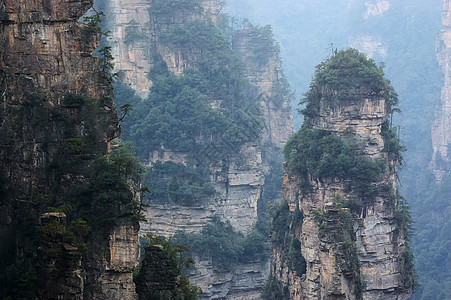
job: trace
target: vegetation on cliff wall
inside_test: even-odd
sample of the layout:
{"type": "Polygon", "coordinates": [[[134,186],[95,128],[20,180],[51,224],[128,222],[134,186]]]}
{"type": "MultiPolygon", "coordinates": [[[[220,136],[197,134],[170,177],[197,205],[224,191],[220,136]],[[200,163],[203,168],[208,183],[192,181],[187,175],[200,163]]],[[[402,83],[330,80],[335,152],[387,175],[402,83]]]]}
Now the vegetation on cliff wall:
{"type": "MultiPolygon", "coordinates": [[[[386,102],[386,112],[390,118],[397,101],[397,96],[390,84],[383,76],[383,71],[364,55],[353,49],[339,51],[319,65],[309,91],[305,97],[306,108],[302,111],[306,117],[305,123],[297,133],[292,136],[286,145],[284,151],[289,176],[294,176],[299,184],[301,197],[311,197],[314,190],[314,186],[321,182],[343,182],[345,196],[337,193],[332,204],[323,209],[311,211],[319,227],[319,239],[335,249],[336,266],[344,276],[353,282],[352,292],[358,299],[362,299],[365,288],[365,284],[360,272],[360,263],[354,227],[359,226],[361,218],[365,216],[366,208],[375,205],[378,196],[384,199],[385,208],[394,216],[392,221],[397,227],[394,239],[395,244],[398,237],[406,240],[405,249],[400,249],[399,265],[402,278],[401,289],[410,290],[417,285],[412,255],[408,243],[411,220],[408,209],[400,196],[395,194],[390,177],[401,158],[401,152],[405,149],[400,143],[396,133],[390,126],[388,117],[381,126],[381,134],[385,144],[380,157],[375,159],[365,155],[362,150],[365,146],[353,135],[354,131],[350,129],[338,134],[328,130],[314,129],[320,117],[320,109],[333,109],[333,105],[340,106],[342,102],[353,103],[367,99],[377,100],[382,97],[386,102]]],[[[295,237],[303,228],[292,221],[299,212],[289,213],[287,204],[285,211],[279,210],[273,221],[273,244],[276,249],[289,237],[295,237]]],[[[283,265],[289,256],[286,250],[281,252],[283,265]]],[[[292,240],[295,244],[300,240],[292,240]]]]}
{"type": "MultiPolygon", "coordinates": [[[[220,203],[217,198],[229,197],[214,190],[215,185],[229,193],[228,173],[231,165],[237,170],[246,169],[251,162],[253,171],[270,170],[273,177],[268,177],[263,196],[268,202],[280,197],[280,186],[282,173],[280,148],[269,142],[264,146],[260,145],[264,128],[261,104],[267,101],[277,102],[274,109],[287,111],[288,84],[284,81],[282,90],[274,93],[274,99],[265,99],[256,92],[259,88],[250,84],[246,78],[250,72],[232,48],[232,36],[228,28],[219,26],[210,20],[211,16],[200,8],[199,1],[152,1],[149,10],[151,19],[146,30],[131,30],[127,36],[128,45],[135,43],[141,46],[149,41],[146,57],[152,65],[148,78],[152,83],[149,94],[143,100],[136,96],[128,86],[119,82],[115,89],[115,99],[118,106],[131,103],[133,110],[122,124],[124,139],[132,141],[137,146],[139,158],[147,163],[148,169],[145,183],[150,189],[153,203],[187,206],[205,206],[220,203]],[[268,160],[268,166],[260,167],[260,148],[268,160]],[[258,153],[252,153],[251,161],[246,157],[248,148],[258,153]],[[142,32],[153,32],[145,38],[142,32]]],[[[234,271],[235,266],[244,263],[266,261],[269,255],[268,228],[264,229],[259,220],[256,229],[245,235],[233,229],[231,225],[215,219],[198,234],[177,233],[171,241],[189,246],[192,254],[203,260],[211,259],[216,271],[234,271]]],[[[262,38],[264,47],[252,44],[248,49],[251,54],[256,46],[258,53],[253,59],[263,65],[267,64],[276,50],[270,27],[256,28],[248,29],[256,36],[254,43],[260,43],[262,38]]],[[[275,69],[274,79],[279,80],[281,70],[275,69]]],[[[258,207],[260,215],[264,205],[258,207]]]]}
{"type": "Polygon", "coordinates": [[[189,268],[195,261],[191,258],[186,256],[185,252],[188,248],[185,246],[171,243],[160,237],[150,234],[148,234],[142,238],[142,251],[140,264],[134,279],[137,287],[137,291],[140,299],[194,300],[198,299],[198,294],[202,292],[200,288],[190,285],[188,279],[182,274],[184,269],[189,268]]]}
{"type": "MultiPolygon", "coordinates": [[[[163,68],[162,75],[154,75],[152,90],[149,98],[136,104],[133,113],[124,125],[124,135],[136,144],[142,157],[146,159],[149,152],[166,150],[187,153],[191,159],[195,158],[201,160],[198,156],[202,153],[206,154],[209,148],[214,148],[215,152],[204,158],[216,161],[229,159],[235,149],[244,143],[259,137],[246,134],[248,128],[253,128],[258,135],[262,127],[258,105],[249,101],[238,65],[231,65],[227,68],[214,67],[210,64],[205,64],[203,70],[187,70],[183,76],[177,77],[163,68]]],[[[150,70],[156,74],[160,74],[160,71],[150,70]]],[[[121,103],[125,100],[117,99],[121,103]]]]}
{"type": "MultiPolygon", "coordinates": [[[[55,155],[47,167],[51,176],[40,178],[42,187],[37,189],[35,197],[29,201],[23,201],[16,209],[16,228],[23,256],[13,258],[13,253],[6,253],[2,258],[5,269],[0,278],[0,296],[6,299],[23,295],[34,295],[37,291],[48,288],[50,272],[46,271],[47,265],[29,263],[27,259],[33,257],[39,249],[41,262],[54,260],[61,272],[61,278],[65,278],[65,258],[68,254],[65,248],[72,246],[78,251],[76,255],[85,255],[89,250],[91,241],[91,232],[103,232],[107,234],[121,220],[133,218],[139,221],[141,205],[136,199],[130,185],[130,180],[139,181],[145,169],[130,152],[127,145],[116,145],[108,157],[103,156],[107,153],[106,141],[99,141],[97,135],[100,129],[108,130],[109,123],[98,119],[103,113],[101,108],[103,101],[67,93],[63,107],[51,107],[42,102],[26,102],[19,112],[24,117],[31,116],[31,122],[39,122],[41,128],[58,128],[63,134],[62,138],[48,134],[44,143],[49,151],[54,151],[55,155]],[[78,134],[81,125],[86,128],[84,135],[78,134]],[[34,114],[38,109],[40,114],[34,114]]],[[[53,282],[57,285],[65,282],[53,282]]]]}
{"type": "Polygon", "coordinates": [[[148,173],[145,178],[152,195],[153,201],[160,203],[167,203],[186,206],[196,206],[208,203],[216,193],[215,189],[210,180],[210,174],[204,167],[197,167],[187,166],[169,161],[162,163],[158,161],[149,168],[148,173]]]}
{"type": "Polygon", "coordinates": [[[153,46],[150,56],[153,66],[149,75],[153,84],[148,98],[141,100],[135,97],[128,87],[122,84],[117,84],[115,94],[116,103],[120,105],[127,103],[133,104],[134,110],[123,124],[123,137],[137,145],[139,156],[146,161],[153,155],[167,151],[181,155],[185,158],[183,162],[177,164],[157,162],[150,167],[145,182],[154,194],[153,198],[155,202],[188,205],[198,205],[216,194],[209,181],[212,175],[218,176],[222,174],[209,174],[209,165],[216,165],[226,172],[229,161],[236,158],[244,143],[258,141],[263,127],[260,106],[249,83],[244,79],[244,66],[231,49],[230,42],[220,28],[201,15],[196,1],[184,1],[182,11],[166,9],[179,1],[154,1],[150,10],[151,16],[158,20],[155,39],[175,53],[184,53],[187,59],[183,74],[177,76],[170,72],[158,49],[153,46]],[[193,21],[186,16],[191,14],[200,16],[193,21]],[[181,19],[174,23],[172,17],[181,19]]]}
{"type": "MultiPolygon", "coordinates": [[[[135,196],[134,189],[143,175],[144,168],[132,154],[127,144],[115,144],[112,140],[120,134],[119,121],[113,109],[110,67],[102,65],[109,62],[108,56],[103,62],[91,57],[91,53],[72,51],[76,57],[68,57],[61,54],[70,66],[70,71],[52,60],[52,55],[36,49],[26,33],[20,39],[36,57],[40,64],[29,66],[30,75],[0,72],[0,84],[2,99],[0,118],[9,120],[8,124],[1,123],[0,145],[3,183],[5,194],[0,197],[0,206],[8,211],[1,216],[0,299],[50,299],[76,297],[98,292],[99,284],[95,278],[105,271],[104,258],[111,233],[115,226],[127,223],[136,227],[141,216],[141,204],[135,196]],[[40,59],[50,61],[43,71],[40,59]],[[46,79],[40,82],[36,78],[46,79]]],[[[92,50],[101,32],[96,22],[82,25],[65,20],[57,25],[65,32],[57,37],[76,39],[69,47],[92,50]]],[[[13,58],[14,45],[6,43],[1,53],[13,58]]],[[[16,50],[14,58],[20,61],[28,58],[27,54],[16,50]]],[[[4,27],[5,32],[19,26],[29,25],[8,23],[11,28],[4,27]]],[[[48,32],[52,33],[52,24],[46,24],[48,32]]],[[[41,17],[43,12],[38,10],[34,16],[41,17]]],[[[15,67],[7,64],[5,70],[15,67]]]]}
{"type": "Polygon", "coordinates": [[[337,263],[341,271],[348,278],[352,280],[353,284],[353,293],[356,295],[357,299],[362,299],[362,294],[365,288],[365,284],[364,279],[360,272],[359,250],[356,243],[356,239],[354,227],[356,223],[355,215],[349,210],[343,210],[342,207],[341,199],[336,199],[335,207],[322,212],[323,211],[314,211],[315,218],[319,226],[319,236],[321,240],[332,243],[332,247],[336,248],[337,252],[336,257],[337,263]]]}
{"type": "Polygon", "coordinates": [[[361,156],[356,148],[342,140],[341,138],[329,131],[310,129],[304,126],[288,141],[284,149],[285,158],[291,174],[296,175],[300,181],[302,192],[306,194],[311,191],[311,178],[326,179],[324,178],[346,180],[348,190],[353,192],[363,201],[369,203],[380,192],[380,188],[373,184],[382,180],[384,175],[387,170],[387,163],[383,160],[375,160],[361,156]]]}
{"type": "Polygon", "coordinates": [[[262,299],[267,300],[288,300],[290,299],[288,286],[284,286],[280,281],[275,278],[271,276],[265,286],[264,290],[262,294],[262,299]]]}
{"type": "Polygon", "coordinates": [[[200,1],[196,0],[170,0],[166,1],[162,0],[157,0],[152,2],[152,10],[157,16],[162,17],[169,17],[176,12],[173,11],[177,10],[194,13],[202,13],[204,9],[200,1]]]}
{"type": "MultiPolygon", "coordinates": [[[[301,241],[295,237],[296,232],[300,232],[302,229],[302,225],[304,217],[298,206],[296,207],[294,212],[291,213],[287,202],[283,200],[283,202],[272,207],[272,216],[271,239],[272,245],[281,255],[283,268],[285,268],[291,273],[297,276],[301,276],[306,273],[307,263],[301,251],[301,241]]],[[[262,294],[262,298],[266,300],[290,299],[289,287],[287,283],[283,283],[278,280],[274,274],[274,266],[262,294]]]]}
{"type": "Polygon", "coordinates": [[[443,28],[443,0],[415,0],[407,2],[397,1],[356,1],[340,0],[336,1],[322,0],[290,1],[277,2],[270,0],[253,1],[249,0],[227,0],[228,11],[233,15],[250,19],[252,23],[272,24],[277,38],[282,46],[282,53],[290,81],[299,93],[307,91],[314,69],[314,64],[330,52],[330,47],[341,47],[351,45],[368,54],[377,61],[383,61],[386,65],[385,72],[402,100],[400,104],[403,113],[394,119],[394,124],[401,125],[400,135],[409,151],[404,154],[405,163],[399,173],[402,193],[410,204],[415,222],[415,233],[412,238],[412,245],[416,258],[416,268],[420,277],[421,285],[411,299],[420,300],[451,299],[451,288],[449,240],[445,237],[450,231],[449,212],[446,203],[450,203],[449,196],[444,192],[450,185],[448,180],[444,181],[443,186],[437,185],[430,170],[432,153],[431,137],[431,128],[443,85],[443,75],[437,62],[437,35],[443,28]]]}
{"type": "Polygon", "coordinates": [[[269,247],[266,237],[270,232],[261,219],[256,226],[257,229],[245,235],[234,230],[230,224],[222,222],[218,217],[214,217],[211,224],[205,226],[199,234],[191,234],[179,231],[173,236],[172,241],[178,244],[187,245],[193,255],[203,258],[211,259],[212,263],[218,271],[225,272],[231,271],[240,263],[264,260],[268,258],[269,247]]]}
{"type": "Polygon", "coordinates": [[[398,103],[398,96],[389,81],[385,78],[382,66],[377,66],[374,60],[367,58],[365,54],[361,53],[355,49],[349,48],[349,49],[337,51],[334,55],[320,64],[316,67],[315,76],[310,85],[310,88],[301,103],[307,106],[301,111],[307,119],[318,116],[320,101],[352,101],[359,100],[362,94],[369,96],[383,97],[386,102],[386,108],[389,113],[398,103]]]}

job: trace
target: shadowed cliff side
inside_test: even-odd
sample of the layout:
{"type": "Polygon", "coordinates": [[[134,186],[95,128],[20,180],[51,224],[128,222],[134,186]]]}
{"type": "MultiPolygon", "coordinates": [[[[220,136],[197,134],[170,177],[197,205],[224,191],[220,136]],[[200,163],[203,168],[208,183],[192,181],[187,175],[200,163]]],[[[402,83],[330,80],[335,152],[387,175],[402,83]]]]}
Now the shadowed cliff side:
{"type": "Polygon", "coordinates": [[[120,129],[112,98],[111,76],[92,54],[99,45],[101,33],[97,23],[91,19],[86,25],[76,21],[93,5],[93,0],[64,1],[60,0],[19,1],[14,0],[1,0],[0,5],[0,175],[1,179],[0,214],[0,299],[135,299],[135,288],[131,277],[137,258],[139,198],[133,187],[142,173],[142,167],[123,145],[112,144],[113,139],[120,135],[120,129]]]}

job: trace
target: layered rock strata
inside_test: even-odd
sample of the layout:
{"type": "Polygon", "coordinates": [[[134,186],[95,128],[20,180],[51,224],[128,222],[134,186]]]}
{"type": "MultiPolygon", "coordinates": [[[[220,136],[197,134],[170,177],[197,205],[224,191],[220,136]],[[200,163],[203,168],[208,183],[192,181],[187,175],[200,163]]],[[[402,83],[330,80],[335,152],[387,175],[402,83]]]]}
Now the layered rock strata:
{"type": "MultiPolygon", "coordinates": [[[[158,47],[169,69],[176,74],[182,74],[184,69],[191,64],[188,63],[191,56],[195,56],[195,48],[191,54],[187,53],[173,52],[163,47],[153,38],[158,26],[164,27],[166,20],[159,20],[154,18],[148,13],[153,0],[129,0],[125,3],[119,0],[112,0],[107,2],[106,7],[111,18],[108,22],[108,26],[112,33],[110,38],[116,65],[116,69],[123,75],[122,81],[128,85],[140,95],[145,97],[148,93],[152,83],[149,79],[149,73],[152,66],[151,51],[151,47],[158,47]]],[[[217,16],[221,9],[221,5],[219,1],[211,0],[202,0],[201,2],[204,12],[208,14],[212,21],[216,21],[217,16]]],[[[180,12],[179,15],[170,21],[180,23],[190,19],[198,18],[201,15],[186,15],[180,12]]]]}
{"type": "MultiPolygon", "coordinates": [[[[293,130],[293,122],[290,110],[290,98],[289,89],[283,75],[279,58],[271,37],[259,34],[256,30],[250,28],[234,33],[232,42],[233,47],[245,64],[245,76],[255,90],[255,101],[261,104],[265,125],[263,137],[256,141],[244,143],[240,148],[227,149],[237,154],[230,161],[226,170],[216,166],[210,166],[211,174],[217,174],[211,178],[217,194],[203,205],[189,207],[170,204],[151,204],[145,213],[149,222],[141,224],[142,234],[149,232],[169,238],[178,230],[197,234],[217,215],[224,222],[228,221],[235,230],[246,233],[253,229],[257,221],[259,206],[264,190],[265,175],[270,173],[274,167],[269,161],[277,158],[280,166],[282,162],[280,150],[293,130]],[[263,144],[270,145],[274,150],[264,150],[263,144]],[[257,53],[261,60],[256,59],[257,53]]],[[[185,47],[178,45],[170,47],[159,40],[159,35],[171,24],[183,24],[190,21],[205,18],[215,23],[221,10],[221,1],[211,0],[198,1],[202,8],[196,11],[175,10],[167,15],[152,14],[152,1],[137,0],[131,1],[125,6],[120,1],[112,0],[110,6],[113,19],[111,26],[114,38],[112,45],[117,57],[117,70],[125,74],[123,81],[143,96],[152,84],[147,78],[154,63],[152,56],[145,52],[150,51],[161,56],[169,71],[181,76],[186,68],[196,68],[196,64],[205,54],[203,49],[185,47]],[[126,34],[137,37],[132,41],[127,41],[126,34]],[[143,11],[148,9],[148,15],[143,11]]],[[[221,273],[214,269],[211,261],[197,260],[196,270],[190,277],[190,283],[201,286],[204,292],[201,299],[259,299],[265,281],[268,275],[268,263],[255,262],[239,265],[234,272],[221,273]]],[[[166,149],[149,153],[146,163],[149,167],[156,161],[164,162],[169,161],[185,164],[187,155],[166,149]]],[[[210,99],[213,107],[218,99],[210,99]]],[[[249,134],[253,134],[253,128],[249,128],[249,134]]]]}
{"type": "Polygon", "coordinates": [[[135,267],[138,251],[138,222],[124,219],[107,232],[92,227],[94,239],[90,240],[86,257],[82,260],[82,251],[66,243],[61,231],[47,233],[43,229],[56,230],[65,226],[65,215],[52,216],[47,214],[40,215],[40,207],[49,199],[58,203],[69,203],[69,191],[76,185],[88,179],[82,175],[75,175],[58,168],[61,149],[67,150],[68,140],[76,143],[92,133],[94,142],[99,148],[99,155],[107,155],[107,143],[120,134],[118,119],[112,107],[111,86],[99,69],[98,59],[91,54],[99,46],[100,32],[96,26],[77,22],[93,4],[93,0],[45,0],[29,1],[5,0],[0,2],[0,104],[0,169],[4,193],[1,197],[0,242],[1,254],[16,253],[12,259],[25,268],[29,259],[26,255],[33,255],[33,265],[37,266],[35,278],[28,276],[29,284],[36,283],[36,295],[41,299],[135,299],[135,294],[132,272],[135,267]],[[26,235],[26,230],[20,222],[24,219],[28,221],[26,225],[31,231],[38,228],[41,238],[38,245],[30,244],[33,238],[26,235]],[[81,107],[82,102],[96,107],[89,116],[81,107]],[[47,220],[52,217],[51,225],[57,227],[45,227],[47,220]],[[77,103],[68,104],[69,99],[76,99],[77,103]],[[97,107],[97,101],[103,103],[97,107]]]}
{"type": "MultiPolygon", "coordinates": [[[[403,266],[400,261],[406,248],[405,233],[400,227],[395,217],[396,200],[388,193],[378,193],[372,201],[364,204],[362,208],[354,212],[342,204],[359,196],[347,186],[345,179],[335,178],[317,178],[311,174],[307,176],[311,190],[306,191],[301,188],[300,179],[289,171],[287,166],[283,180],[283,199],[288,203],[287,216],[289,221],[285,230],[285,238],[281,232],[272,233],[274,241],[291,240],[284,248],[274,242],[274,263],[272,269],[273,278],[287,291],[283,297],[291,299],[409,299],[412,290],[403,283],[403,266]],[[293,268],[300,263],[304,267],[293,268]],[[387,205],[394,200],[393,206],[387,205]]],[[[385,162],[387,167],[381,181],[372,183],[373,187],[386,185],[396,195],[396,159],[390,158],[384,148],[386,142],[381,133],[382,127],[387,115],[388,105],[385,99],[380,95],[360,90],[356,95],[356,100],[326,100],[322,98],[316,115],[308,120],[308,128],[312,130],[326,130],[343,141],[351,143],[361,156],[374,161],[381,160],[385,162]]],[[[283,217],[278,216],[273,226],[284,224],[283,217]]]]}

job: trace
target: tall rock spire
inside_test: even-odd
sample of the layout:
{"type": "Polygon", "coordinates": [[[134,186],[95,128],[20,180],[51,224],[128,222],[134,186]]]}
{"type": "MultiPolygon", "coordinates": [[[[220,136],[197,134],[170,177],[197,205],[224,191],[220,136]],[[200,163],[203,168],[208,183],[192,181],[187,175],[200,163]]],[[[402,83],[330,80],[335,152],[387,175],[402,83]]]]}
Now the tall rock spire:
{"type": "Polygon", "coordinates": [[[410,260],[404,258],[412,255],[406,245],[407,223],[399,222],[399,216],[408,217],[402,201],[398,196],[396,184],[396,168],[399,162],[401,147],[395,133],[390,127],[388,117],[397,101],[397,97],[388,81],[383,78],[383,71],[355,49],[349,49],[341,51],[318,66],[315,78],[306,97],[307,106],[304,112],[306,120],[302,128],[287,144],[284,151],[287,160],[283,184],[284,203],[276,214],[273,224],[273,246],[275,255],[270,285],[288,299],[406,299],[410,296],[415,275],[410,260]]]}

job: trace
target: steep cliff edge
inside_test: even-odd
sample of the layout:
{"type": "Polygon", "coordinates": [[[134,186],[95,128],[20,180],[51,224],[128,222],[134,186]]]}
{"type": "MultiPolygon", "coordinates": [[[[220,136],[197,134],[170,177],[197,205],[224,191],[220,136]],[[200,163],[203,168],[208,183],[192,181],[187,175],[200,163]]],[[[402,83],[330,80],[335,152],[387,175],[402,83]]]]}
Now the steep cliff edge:
{"type": "Polygon", "coordinates": [[[136,299],[132,274],[138,254],[138,231],[136,195],[130,184],[132,177],[131,172],[140,166],[131,157],[117,153],[125,149],[117,145],[111,150],[111,141],[120,135],[119,121],[114,109],[110,74],[102,71],[98,58],[92,56],[92,52],[99,46],[100,30],[94,22],[84,24],[76,22],[93,4],[92,0],[63,1],[59,0],[18,1],[6,0],[0,2],[1,47],[0,52],[0,158],[2,185],[0,224],[1,284],[0,297],[15,299],[136,299]],[[131,168],[124,172],[124,163],[131,168]]]}
{"type": "Polygon", "coordinates": [[[415,279],[411,252],[406,243],[410,217],[402,200],[397,193],[396,182],[396,168],[400,158],[401,147],[395,133],[390,127],[388,115],[397,102],[397,98],[388,81],[384,80],[382,70],[355,49],[341,51],[318,66],[311,88],[306,97],[307,106],[304,112],[306,120],[302,128],[288,143],[284,151],[287,161],[283,183],[283,193],[284,203],[276,214],[273,224],[273,240],[274,262],[272,269],[272,278],[265,293],[267,298],[276,297],[290,299],[409,299],[415,279]]]}

